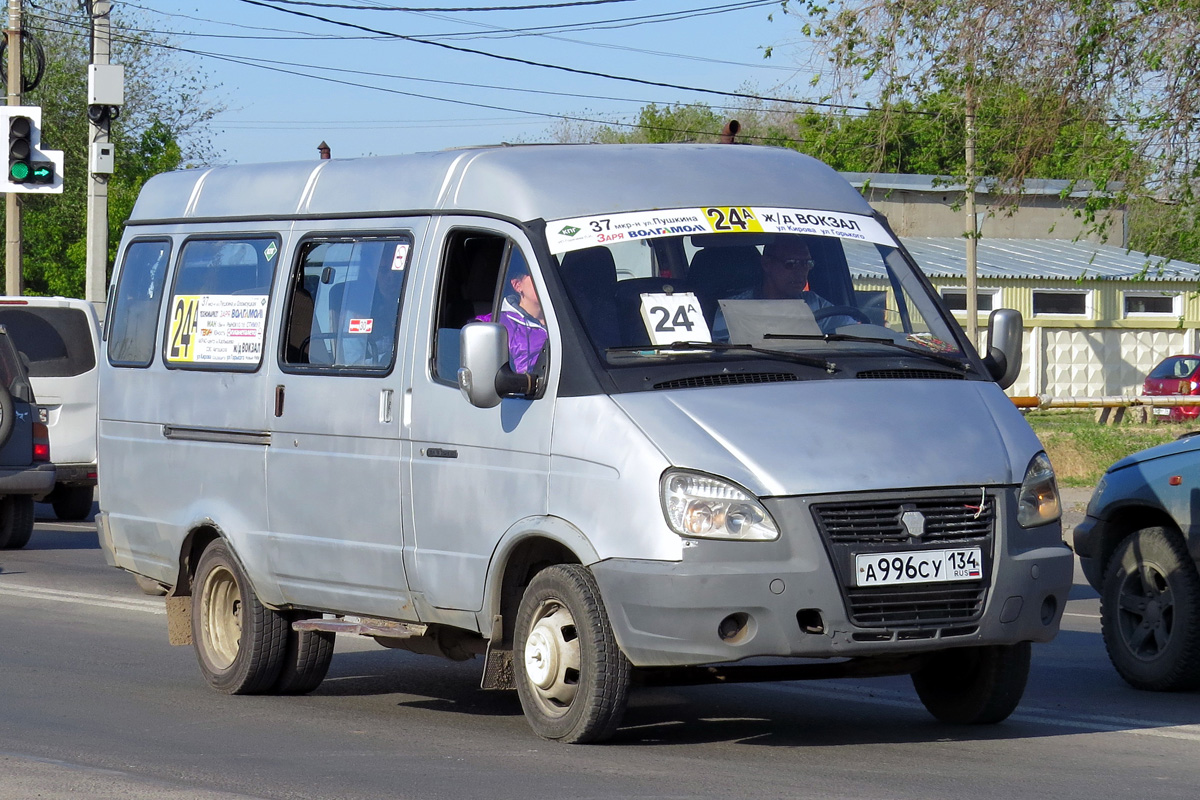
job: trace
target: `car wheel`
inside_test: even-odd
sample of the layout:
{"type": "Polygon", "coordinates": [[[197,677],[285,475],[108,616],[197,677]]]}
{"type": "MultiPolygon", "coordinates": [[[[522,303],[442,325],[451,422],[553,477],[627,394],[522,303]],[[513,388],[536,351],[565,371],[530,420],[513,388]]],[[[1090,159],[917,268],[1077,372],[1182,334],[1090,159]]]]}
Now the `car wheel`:
{"type": "Polygon", "coordinates": [[[94,489],[90,486],[68,486],[59,484],[46,499],[51,503],[58,520],[79,521],[87,519],[92,512],[94,489]]]}
{"type": "Polygon", "coordinates": [[[934,653],[925,658],[923,666],[911,675],[913,684],[922,703],[931,714],[941,721],[954,724],[986,724],[997,723],[1007,718],[1019,704],[1026,685],[1030,667],[1031,647],[1030,642],[1021,642],[1014,645],[997,645],[961,648],[934,653]]]}
{"type": "Polygon", "coordinates": [[[193,642],[202,674],[213,688],[229,694],[250,694],[268,692],[280,675],[287,642],[288,624],[283,615],[262,605],[256,596],[244,572],[224,541],[217,539],[206,548],[199,561],[194,579],[191,615],[193,642]]]}
{"type": "Polygon", "coordinates": [[[1113,555],[1101,591],[1101,629],[1110,659],[1122,678],[1136,688],[1159,691],[1175,691],[1200,687],[1200,577],[1182,541],[1160,526],[1138,531],[1123,541],[1113,555]]]}
{"type": "Polygon", "coordinates": [[[522,598],[517,616],[514,646],[514,673],[521,705],[533,731],[543,738],[569,743],[596,742],[610,737],[619,725],[627,704],[631,667],[616,642],[592,572],[580,565],[555,565],[542,570],[531,581],[522,598]]]}
{"type": "Polygon", "coordinates": [[[35,511],[33,497],[25,495],[11,495],[0,498],[0,549],[21,549],[29,543],[33,529],[35,511]]]}
{"type": "Polygon", "coordinates": [[[0,385],[0,446],[3,446],[8,440],[12,432],[15,418],[15,413],[13,399],[11,394],[6,386],[0,385]]]}
{"type": "Polygon", "coordinates": [[[335,633],[327,631],[297,631],[290,629],[290,620],[288,626],[286,651],[283,659],[282,670],[272,690],[274,693],[286,695],[306,694],[316,689],[325,678],[334,654],[335,633]]]}

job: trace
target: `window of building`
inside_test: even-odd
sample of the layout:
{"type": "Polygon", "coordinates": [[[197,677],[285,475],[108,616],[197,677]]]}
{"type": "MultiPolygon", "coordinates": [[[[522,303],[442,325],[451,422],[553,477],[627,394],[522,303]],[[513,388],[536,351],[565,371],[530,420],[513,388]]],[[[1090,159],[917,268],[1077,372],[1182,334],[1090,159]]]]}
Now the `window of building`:
{"type": "Polygon", "coordinates": [[[1123,298],[1124,308],[1124,316],[1129,317],[1146,316],[1153,317],[1179,317],[1182,313],[1182,294],[1174,292],[1158,292],[1126,291],[1123,298]]]}
{"type": "Polygon", "coordinates": [[[1037,316],[1069,316],[1090,317],[1092,312],[1092,295],[1091,291],[1069,290],[1034,290],[1032,294],[1033,314],[1037,316]]]}
{"type": "MultiPolygon", "coordinates": [[[[942,288],[941,294],[949,309],[953,312],[965,314],[967,309],[967,292],[965,288],[942,288]]],[[[978,313],[989,313],[996,308],[1000,308],[1000,289],[978,289],[976,293],[978,313]]]]}
{"type": "Polygon", "coordinates": [[[165,240],[135,240],[127,247],[117,284],[114,289],[110,306],[110,319],[105,328],[110,363],[118,366],[145,367],[151,363],[155,347],[157,324],[164,283],[171,253],[171,243],[165,240]]]}

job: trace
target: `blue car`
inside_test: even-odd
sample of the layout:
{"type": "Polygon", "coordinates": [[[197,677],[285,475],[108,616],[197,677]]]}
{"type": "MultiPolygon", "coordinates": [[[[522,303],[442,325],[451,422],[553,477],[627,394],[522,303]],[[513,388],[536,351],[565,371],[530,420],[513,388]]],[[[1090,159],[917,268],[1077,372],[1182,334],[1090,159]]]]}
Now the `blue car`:
{"type": "Polygon", "coordinates": [[[1101,595],[1102,632],[1109,656],[1120,675],[1135,688],[1159,691],[1174,691],[1200,688],[1200,574],[1197,569],[1200,549],[1200,431],[1186,434],[1175,441],[1140,451],[1112,464],[1096,488],[1088,505],[1086,519],[1074,529],[1074,546],[1088,581],[1101,595]]]}

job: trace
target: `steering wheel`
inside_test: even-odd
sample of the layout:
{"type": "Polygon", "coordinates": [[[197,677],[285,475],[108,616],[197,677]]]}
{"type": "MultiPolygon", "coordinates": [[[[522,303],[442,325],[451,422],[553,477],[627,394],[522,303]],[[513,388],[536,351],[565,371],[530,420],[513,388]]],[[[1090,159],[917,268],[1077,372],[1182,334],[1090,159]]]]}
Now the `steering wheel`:
{"type": "Polygon", "coordinates": [[[867,314],[861,309],[855,306],[841,305],[834,305],[821,308],[814,311],[813,315],[815,320],[820,321],[835,316],[849,316],[861,323],[866,324],[871,324],[871,320],[867,314]]]}

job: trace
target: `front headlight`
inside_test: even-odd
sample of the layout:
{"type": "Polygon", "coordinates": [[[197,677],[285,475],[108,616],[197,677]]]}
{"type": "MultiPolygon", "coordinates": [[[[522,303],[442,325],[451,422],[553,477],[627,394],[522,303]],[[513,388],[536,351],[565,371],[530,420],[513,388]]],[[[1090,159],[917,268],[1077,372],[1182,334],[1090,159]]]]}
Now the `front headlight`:
{"type": "Polygon", "coordinates": [[[745,541],[770,541],[778,538],[780,532],[769,514],[759,501],[739,486],[722,479],[702,474],[669,469],[660,480],[660,498],[665,516],[672,530],[680,536],[688,537],[745,541]]]}
{"type": "Polygon", "coordinates": [[[1028,528],[1051,523],[1061,517],[1061,503],[1053,469],[1046,453],[1042,452],[1036,455],[1029,464],[1020,488],[1017,519],[1019,525],[1024,528],[1028,528]]]}

